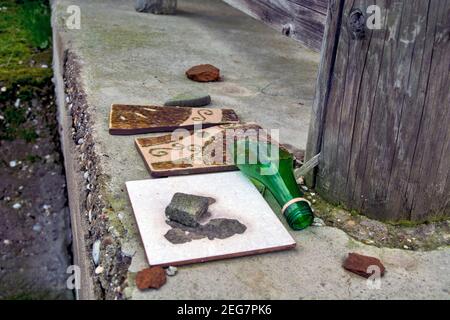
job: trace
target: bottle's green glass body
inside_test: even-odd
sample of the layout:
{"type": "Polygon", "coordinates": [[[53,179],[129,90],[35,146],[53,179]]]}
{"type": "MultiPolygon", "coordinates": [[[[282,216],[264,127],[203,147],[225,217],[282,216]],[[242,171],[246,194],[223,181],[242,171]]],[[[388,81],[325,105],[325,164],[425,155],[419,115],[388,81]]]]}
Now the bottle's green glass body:
{"type": "Polygon", "coordinates": [[[271,193],[281,207],[286,207],[283,213],[290,227],[295,230],[301,230],[311,225],[314,218],[312,210],[308,202],[305,200],[295,202],[295,199],[303,198],[303,194],[297,184],[293,172],[293,159],[292,155],[282,149],[276,148],[278,156],[264,155],[267,151],[273,150],[270,145],[264,142],[238,141],[234,152],[245,152],[246,161],[242,161],[243,155],[240,159],[235,155],[235,162],[238,168],[248,177],[265,186],[271,193]],[[261,146],[265,147],[262,153],[258,151],[261,146]],[[258,161],[247,161],[252,158],[258,161]]]}

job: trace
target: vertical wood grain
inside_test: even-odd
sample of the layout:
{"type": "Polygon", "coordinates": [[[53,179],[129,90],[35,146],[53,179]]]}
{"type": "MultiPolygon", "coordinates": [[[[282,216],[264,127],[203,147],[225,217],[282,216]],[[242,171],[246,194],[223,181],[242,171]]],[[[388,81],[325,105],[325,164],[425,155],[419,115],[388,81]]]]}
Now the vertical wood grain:
{"type": "MultiPolygon", "coordinates": [[[[316,86],[315,96],[312,108],[307,145],[305,156],[305,161],[308,161],[320,152],[323,135],[324,120],[326,116],[326,107],[329,97],[331,86],[331,77],[334,71],[337,48],[339,41],[342,19],[342,12],[344,4],[344,0],[331,0],[328,7],[326,25],[325,23],[324,39],[321,50],[321,58],[316,86]]],[[[307,184],[312,187],[315,183],[315,177],[317,173],[316,168],[304,178],[307,184]]]]}
{"type": "MultiPolygon", "coordinates": [[[[354,39],[348,27],[348,18],[351,11],[357,8],[363,12],[376,1],[355,0],[345,1],[339,30],[334,31],[339,34],[335,57],[329,57],[332,35],[326,34],[319,75],[319,80],[314,107],[320,106],[321,118],[313,111],[314,119],[309,136],[307,156],[320,152],[321,156],[316,176],[316,189],[327,199],[381,220],[409,220],[420,221],[450,216],[450,18],[450,0],[379,0],[375,3],[382,8],[383,21],[381,30],[367,30],[364,39],[354,39]],[[327,67],[326,62],[335,59],[333,68],[327,67]]],[[[339,20],[335,15],[328,23],[332,24],[339,20]]]]}

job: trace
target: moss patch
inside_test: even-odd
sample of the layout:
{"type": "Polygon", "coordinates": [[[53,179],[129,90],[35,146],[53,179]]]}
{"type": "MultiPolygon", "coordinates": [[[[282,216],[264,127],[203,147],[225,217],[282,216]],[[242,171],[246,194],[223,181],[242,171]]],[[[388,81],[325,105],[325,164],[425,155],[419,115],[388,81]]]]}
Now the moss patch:
{"type": "Polygon", "coordinates": [[[420,223],[406,221],[406,222],[387,223],[371,219],[355,211],[349,211],[339,205],[333,205],[318,197],[314,191],[310,190],[305,194],[310,200],[314,199],[313,207],[315,211],[315,215],[325,221],[326,225],[336,227],[344,231],[353,238],[366,244],[382,247],[398,248],[408,250],[431,250],[450,245],[450,220],[432,222],[420,223]]]}
{"type": "MultiPolygon", "coordinates": [[[[25,85],[38,86],[47,81],[51,78],[52,72],[50,68],[41,68],[44,64],[49,66],[51,62],[51,52],[49,49],[51,42],[50,11],[47,1],[42,0],[32,1],[24,1],[0,0],[0,37],[0,85],[7,88],[9,92],[15,85],[25,85]]],[[[2,92],[0,96],[4,97],[9,95],[2,92]]]]}
{"type": "Polygon", "coordinates": [[[34,127],[30,110],[33,106],[31,100],[44,92],[46,87],[51,86],[52,69],[50,68],[52,56],[50,46],[51,27],[50,22],[50,9],[46,0],[29,1],[19,0],[0,0],[0,117],[0,140],[7,140],[22,139],[28,142],[33,142],[39,137],[34,127]]]}

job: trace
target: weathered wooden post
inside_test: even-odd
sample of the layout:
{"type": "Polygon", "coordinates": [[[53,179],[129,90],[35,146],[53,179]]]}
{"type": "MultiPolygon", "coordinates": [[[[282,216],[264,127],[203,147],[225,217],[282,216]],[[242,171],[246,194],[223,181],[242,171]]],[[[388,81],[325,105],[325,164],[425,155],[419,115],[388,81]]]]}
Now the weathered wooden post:
{"type": "Polygon", "coordinates": [[[177,6],[177,0],[135,0],[135,7],[136,11],[141,12],[147,12],[155,14],[175,14],[177,6]]]}
{"type": "Polygon", "coordinates": [[[332,0],[329,7],[320,68],[306,157],[310,158],[320,152],[319,164],[314,173],[307,181],[314,186],[324,198],[377,219],[396,221],[402,220],[421,221],[450,217],[450,1],[444,0],[358,0],[352,1],[332,0]],[[372,30],[366,26],[374,26],[375,3],[380,10],[381,26],[372,30]],[[362,24],[364,28],[363,33],[357,26],[362,24]]]}

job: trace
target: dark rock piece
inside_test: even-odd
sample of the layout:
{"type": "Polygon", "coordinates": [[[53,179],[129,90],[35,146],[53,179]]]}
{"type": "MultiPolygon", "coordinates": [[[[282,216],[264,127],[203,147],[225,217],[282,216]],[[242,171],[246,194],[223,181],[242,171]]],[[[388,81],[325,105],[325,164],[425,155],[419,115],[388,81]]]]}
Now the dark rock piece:
{"type": "Polygon", "coordinates": [[[165,238],[173,244],[177,244],[189,242],[193,240],[201,239],[206,237],[210,240],[228,238],[236,234],[243,234],[247,227],[235,219],[217,218],[219,219],[212,219],[204,225],[200,225],[196,227],[188,227],[177,222],[171,221],[167,221],[167,224],[173,227],[165,234],[165,238]]]}
{"type": "Polygon", "coordinates": [[[136,286],[141,290],[152,288],[157,289],[164,285],[166,282],[166,273],[164,269],[160,267],[151,267],[142,270],[138,272],[135,280],[136,282],[136,286]]]}
{"type": "Polygon", "coordinates": [[[164,236],[168,241],[174,244],[179,244],[189,242],[192,240],[188,233],[187,235],[186,232],[181,229],[177,228],[173,228],[169,230],[164,236]]]}
{"type": "Polygon", "coordinates": [[[201,227],[201,233],[207,236],[211,240],[215,238],[224,239],[232,236],[235,234],[241,234],[245,232],[246,226],[241,223],[235,219],[228,219],[220,218],[218,219],[211,219],[208,223],[201,227]]]}
{"type": "Polygon", "coordinates": [[[175,14],[177,6],[177,0],[135,0],[135,10],[139,12],[143,12],[157,14],[175,14]]]}
{"type": "Polygon", "coordinates": [[[207,82],[216,81],[220,80],[220,70],[214,66],[210,64],[201,64],[203,65],[198,65],[191,68],[186,71],[186,76],[190,79],[194,81],[201,82],[207,82]]]}
{"type": "Polygon", "coordinates": [[[186,226],[195,227],[199,225],[199,221],[203,216],[207,212],[210,200],[209,198],[205,197],[181,193],[175,193],[172,199],[170,204],[166,207],[165,212],[167,218],[173,221],[178,222],[186,226]]]}
{"type": "Polygon", "coordinates": [[[372,270],[368,271],[369,266],[375,266],[379,267],[380,271],[380,276],[384,276],[385,268],[380,260],[374,257],[366,256],[356,253],[349,253],[346,259],[343,264],[343,268],[349,271],[359,275],[363,277],[368,278],[373,274],[372,270]]]}
{"type": "Polygon", "coordinates": [[[211,99],[210,95],[206,94],[184,93],[179,95],[178,95],[169,100],[164,103],[164,106],[170,106],[191,107],[201,107],[209,105],[211,103],[211,99]]]}

